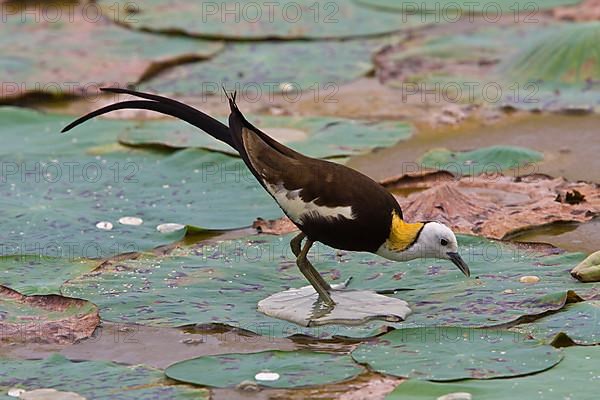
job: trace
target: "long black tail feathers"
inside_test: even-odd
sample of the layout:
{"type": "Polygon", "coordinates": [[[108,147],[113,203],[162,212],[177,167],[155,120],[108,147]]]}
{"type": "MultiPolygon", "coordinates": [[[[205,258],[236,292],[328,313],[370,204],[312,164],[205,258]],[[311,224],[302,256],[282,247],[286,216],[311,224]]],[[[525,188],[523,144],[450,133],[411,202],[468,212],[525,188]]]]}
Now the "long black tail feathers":
{"type": "Polygon", "coordinates": [[[141,109],[153,111],[172,116],[182,120],[204,131],[215,138],[227,144],[237,151],[237,148],[231,136],[229,128],[224,124],[195,108],[174,100],[162,96],[125,89],[117,88],[103,88],[100,90],[108,92],[127,94],[143,98],[148,100],[133,100],[120,102],[106,106],[83,116],[65,127],[61,132],[66,132],[83,123],[93,118],[116,110],[125,109],[141,109]]]}

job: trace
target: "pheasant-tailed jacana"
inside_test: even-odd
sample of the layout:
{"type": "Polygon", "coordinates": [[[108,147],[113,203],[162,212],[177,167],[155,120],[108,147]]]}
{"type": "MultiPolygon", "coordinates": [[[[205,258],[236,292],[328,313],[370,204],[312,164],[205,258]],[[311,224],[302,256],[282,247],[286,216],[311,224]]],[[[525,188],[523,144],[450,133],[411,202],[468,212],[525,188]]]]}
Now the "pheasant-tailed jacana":
{"type": "Polygon", "coordinates": [[[314,242],[318,241],[324,244],[341,250],[370,252],[391,260],[404,261],[420,258],[437,258],[451,260],[466,276],[470,275],[468,266],[459,255],[456,237],[448,227],[438,222],[423,222],[409,223],[404,221],[401,209],[394,197],[382,186],[368,177],[346,166],[305,156],[281,144],[248,122],[236,105],[235,93],[228,97],[230,108],[229,127],[193,107],[165,97],[118,88],[105,88],[104,91],[131,95],[146,99],[119,102],[102,108],[84,116],[64,128],[63,133],[94,117],[119,109],[146,109],[173,116],[185,121],[227,144],[237,151],[251,172],[301,232],[290,241],[291,250],[297,258],[297,265],[326,305],[333,307],[334,303],[329,293],[332,289],[307,259],[307,255],[314,242]]]}

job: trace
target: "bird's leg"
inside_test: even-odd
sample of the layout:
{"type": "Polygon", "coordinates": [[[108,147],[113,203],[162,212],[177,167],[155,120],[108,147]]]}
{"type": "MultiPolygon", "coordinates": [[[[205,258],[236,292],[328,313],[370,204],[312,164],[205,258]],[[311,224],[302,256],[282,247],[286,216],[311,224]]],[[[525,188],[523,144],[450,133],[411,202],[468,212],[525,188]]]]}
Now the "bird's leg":
{"type": "Polygon", "coordinates": [[[329,293],[330,287],[323,279],[320,275],[314,268],[307,258],[307,255],[313,243],[309,238],[307,240],[298,257],[296,262],[300,270],[316,291],[323,302],[330,306],[336,305],[329,293]]]}
{"type": "Polygon", "coordinates": [[[302,241],[306,236],[303,232],[301,232],[291,240],[290,243],[291,250],[295,257],[299,256],[301,251],[301,247],[302,241]]]}

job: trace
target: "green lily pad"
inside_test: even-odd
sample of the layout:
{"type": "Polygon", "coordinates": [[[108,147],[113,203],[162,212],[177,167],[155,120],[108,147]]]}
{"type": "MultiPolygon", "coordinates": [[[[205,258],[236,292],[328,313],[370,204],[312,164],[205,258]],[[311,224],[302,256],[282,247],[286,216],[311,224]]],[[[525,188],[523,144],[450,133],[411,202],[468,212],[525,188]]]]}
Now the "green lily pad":
{"type": "MultiPolygon", "coordinates": [[[[554,8],[560,6],[579,4],[583,0],[539,0],[535,1],[527,0],[505,0],[483,1],[480,2],[467,0],[427,0],[420,2],[397,0],[354,0],[358,3],[373,7],[377,9],[382,9],[392,11],[410,13],[418,12],[423,13],[432,13],[436,12],[440,14],[452,11],[457,11],[462,14],[479,13],[485,13],[489,19],[495,19],[499,15],[506,15],[518,17],[517,12],[523,11],[522,18],[528,17],[533,21],[536,14],[539,10],[554,8]]],[[[455,14],[445,17],[454,20],[455,14]]]]}
{"type": "Polygon", "coordinates": [[[277,388],[292,388],[321,385],[345,381],[353,378],[366,370],[353,362],[349,356],[314,352],[310,351],[268,351],[259,353],[237,354],[227,354],[215,356],[205,356],[179,362],[170,366],[164,372],[169,378],[179,381],[198,385],[223,388],[236,386],[244,381],[250,381],[262,386],[277,388]]]}
{"type": "Polygon", "coordinates": [[[420,158],[420,162],[424,167],[436,169],[447,170],[457,169],[467,175],[478,175],[484,172],[495,174],[507,169],[517,168],[529,164],[543,160],[543,154],[539,152],[521,147],[511,146],[492,146],[471,151],[460,152],[456,152],[446,149],[437,149],[431,150],[426,153],[420,158]]]}
{"type": "Polygon", "coordinates": [[[119,0],[115,4],[105,0],[100,3],[108,9],[107,13],[120,22],[134,28],[162,32],[176,32],[199,37],[237,40],[260,39],[311,39],[340,38],[375,35],[392,32],[419,24],[421,20],[414,18],[407,18],[359,6],[350,1],[334,0],[324,3],[316,3],[311,0],[286,0],[275,3],[254,2],[249,0],[237,1],[230,0],[215,2],[207,1],[187,2],[183,0],[175,0],[166,5],[159,0],[148,0],[138,4],[119,0]]]}
{"type": "Polygon", "coordinates": [[[181,385],[175,385],[167,384],[164,380],[162,371],[150,368],[142,365],[132,366],[119,365],[111,362],[95,361],[88,361],[74,362],[56,354],[42,360],[25,360],[1,359],[0,366],[0,387],[17,387],[29,390],[41,388],[52,388],[63,391],[73,391],[89,399],[149,400],[154,399],[209,399],[209,392],[203,389],[195,389],[181,385]]]}
{"type": "MultiPolygon", "coordinates": [[[[401,122],[382,122],[374,123],[337,118],[319,117],[301,117],[247,116],[248,120],[281,142],[302,153],[314,157],[328,158],[353,155],[363,153],[376,147],[384,147],[393,145],[399,141],[410,137],[412,129],[409,124],[401,122]]],[[[137,125],[129,127],[118,137],[121,143],[132,146],[162,146],[175,149],[192,147],[203,148],[237,154],[234,150],[221,142],[191,127],[184,126],[173,126],[172,123],[141,122],[137,125]]]]}
{"type": "Polygon", "coordinates": [[[123,86],[138,82],[175,63],[207,58],[222,50],[223,46],[220,42],[148,34],[125,29],[107,21],[95,14],[94,7],[76,7],[65,4],[61,7],[23,11],[12,10],[17,4],[4,6],[3,21],[0,27],[0,46],[3,50],[0,66],[3,72],[3,84],[0,89],[0,100],[6,102],[15,97],[30,93],[46,93],[69,96],[96,95],[99,87],[110,85],[123,86]]]}
{"type": "MultiPolygon", "coordinates": [[[[73,259],[56,257],[42,256],[13,255],[0,257],[0,285],[9,287],[25,295],[35,295],[60,294],[60,287],[65,281],[85,273],[89,272],[97,266],[98,262],[87,259],[73,259]]],[[[16,250],[5,247],[3,253],[16,253],[16,250]]],[[[63,252],[62,249],[56,248],[55,251],[59,254],[63,252]]],[[[7,246],[8,242],[2,245],[7,246]]],[[[51,251],[50,247],[46,250],[51,251]]]]}
{"type": "Polygon", "coordinates": [[[236,240],[224,240],[217,243],[203,243],[174,250],[168,254],[107,263],[100,269],[73,279],[63,285],[62,292],[70,296],[88,299],[100,307],[102,318],[109,321],[161,326],[178,326],[209,323],[226,324],[261,334],[280,337],[302,334],[320,337],[336,335],[358,337],[370,336],[383,325],[399,327],[426,326],[455,326],[488,327],[513,322],[524,316],[535,315],[564,307],[568,290],[575,290],[579,295],[588,299],[600,295],[600,284],[583,284],[570,277],[569,268],[583,258],[581,254],[546,255],[511,245],[472,237],[459,236],[463,255],[476,279],[467,279],[449,262],[434,260],[419,260],[403,263],[392,262],[370,254],[340,252],[319,244],[312,249],[313,263],[328,282],[339,283],[352,276],[349,289],[375,290],[412,289],[399,291],[392,295],[408,302],[413,312],[402,324],[375,322],[359,326],[326,325],[321,327],[307,328],[268,317],[258,312],[256,308],[259,301],[273,294],[287,289],[305,286],[306,282],[298,270],[289,247],[290,236],[256,235],[236,240]],[[519,277],[536,274],[541,280],[536,284],[522,284],[519,277]]]}
{"type": "Polygon", "coordinates": [[[426,327],[395,330],[369,342],[361,344],[351,354],[355,361],[369,366],[372,370],[394,376],[424,380],[449,381],[469,378],[486,379],[527,375],[545,370],[560,362],[562,356],[559,351],[548,345],[542,345],[538,342],[507,330],[490,330],[454,327],[426,327]]]}
{"type": "Polygon", "coordinates": [[[340,84],[354,80],[367,74],[374,69],[370,56],[383,44],[381,39],[353,40],[339,42],[278,42],[229,44],[223,52],[208,61],[183,65],[171,69],[140,85],[143,90],[180,95],[204,97],[208,95],[223,95],[221,88],[223,84],[228,90],[238,90],[238,96],[253,102],[263,99],[268,99],[277,93],[285,92],[284,99],[290,102],[297,102],[303,99],[313,99],[318,102],[336,102],[340,84]]]}
{"type": "Polygon", "coordinates": [[[596,300],[569,304],[563,309],[553,314],[549,315],[530,323],[519,325],[513,329],[518,331],[527,333],[537,338],[551,340],[559,339],[558,335],[565,335],[574,343],[578,345],[595,345],[600,344],[600,301],[596,300]]]}
{"type": "Polygon", "coordinates": [[[600,75],[600,22],[589,22],[591,23],[566,24],[557,29],[547,30],[541,37],[525,42],[520,48],[520,52],[514,56],[507,59],[500,65],[499,70],[506,79],[524,85],[535,85],[539,92],[538,97],[543,99],[549,105],[556,103],[574,107],[585,105],[595,108],[600,107],[600,83],[596,80],[600,75]]]}
{"type": "Polygon", "coordinates": [[[93,304],[85,300],[69,298],[56,295],[46,295],[26,296],[5,286],[0,286],[0,329],[2,333],[1,342],[20,342],[27,343],[36,342],[57,344],[72,343],[78,340],[90,337],[99,323],[98,308],[93,304]]]}
{"type": "Polygon", "coordinates": [[[576,23],[551,22],[542,26],[538,24],[517,24],[499,27],[486,26],[476,31],[455,35],[443,35],[428,39],[419,45],[405,50],[401,45],[397,51],[388,51],[386,62],[378,64],[391,66],[389,71],[378,71],[378,75],[391,75],[387,82],[392,87],[402,87],[410,98],[426,101],[436,98],[452,103],[477,103],[492,106],[507,106],[529,110],[566,111],[600,109],[600,92],[596,78],[598,74],[598,36],[600,22],[576,23]],[[438,97],[423,95],[422,90],[435,90],[438,97]],[[399,78],[394,78],[394,71],[403,71],[399,78]],[[418,64],[418,69],[410,68],[418,64]]]}
{"type": "Polygon", "coordinates": [[[60,135],[59,131],[72,117],[52,115],[47,116],[31,111],[4,108],[0,110],[0,129],[5,139],[1,153],[3,160],[3,184],[0,188],[0,215],[5,222],[0,238],[5,247],[4,255],[24,254],[73,258],[104,258],[127,252],[143,251],[179,240],[186,234],[185,228],[168,234],[157,231],[157,225],[169,223],[199,226],[205,229],[225,229],[249,226],[256,217],[275,218],[281,215],[281,211],[254,179],[241,160],[213,152],[191,149],[169,154],[131,149],[115,145],[118,131],[136,122],[100,120],[93,121],[69,135],[60,135]],[[123,224],[119,221],[124,217],[141,218],[142,225],[123,224]]]}
{"type": "MultiPolygon", "coordinates": [[[[519,378],[495,380],[469,380],[453,383],[437,383],[415,380],[410,380],[399,385],[391,394],[387,396],[385,400],[433,400],[452,393],[469,393],[473,399],[500,400],[511,398],[534,400],[557,399],[592,399],[596,397],[598,385],[597,361],[600,356],[600,347],[573,347],[564,349],[565,359],[550,370],[537,374],[519,378]]],[[[463,397],[454,397],[462,399],[466,398],[464,394],[463,397]]]]}

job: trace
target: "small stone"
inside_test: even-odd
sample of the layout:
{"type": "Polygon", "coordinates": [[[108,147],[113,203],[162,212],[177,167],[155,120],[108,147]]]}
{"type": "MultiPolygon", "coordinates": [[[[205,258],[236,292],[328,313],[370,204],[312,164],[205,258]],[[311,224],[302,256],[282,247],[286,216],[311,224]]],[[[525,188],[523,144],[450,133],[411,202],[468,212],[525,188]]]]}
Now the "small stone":
{"type": "Polygon", "coordinates": [[[180,342],[184,344],[191,345],[198,345],[204,343],[204,340],[201,338],[185,338],[187,339],[182,339],[180,342]]]}
{"type": "Polygon", "coordinates": [[[294,84],[284,82],[279,85],[279,88],[282,92],[287,93],[295,91],[295,87],[294,84]]]}
{"type": "Polygon", "coordinates": [[[519,281],[522,283],[529,284],[531,284],[536,283],[540,281],[540,278],[537,276],[522,276],[519,281]]]}
{"type": "Polygon", "coordinates": [[[7,393],[8,396],[13,397],[20,397],[20,395],[26,391],[27,390],[25,390],[21,388],[10,388],[7,393]]]}
{"type": "Polygon", "coordinates": [[[464,392],[455,392],[438,397],[437,400],[472,400],[472,396],[470,393],[464,392]]]}
{"type": "Polygon", "coordinates": [[[268,371],[262,371],[264,372],[257,373],[255,376],[255,380],[260,381],[274,381],[278,380],[281,376],[277,373],[268,371]]]}
{"type": "Polygon", "coordinates": [[[122,217],[119,219],[119,223],[125,225],[129,225],[138,226],[142,224],[143,224],[143,220],[141,218],[135,217],[122,217]]]}
{"type": "Polygon", "coordinates": [[[22,392],[19,398],[25,400],[86,400],[86,398],[79,395],[79,394],[72,392],[64,392],[53,389],[43,388],[45,389],[38,389],[22,392]]]}
{"type": "Polygon", "coordinates": [[[157,231],[161,232],[162,233],[172,233],[183,229],[187,226],[181,224],[173,223],[164,223],[166,224],[161,224],[156,227],[157,231]]]}
{"type": "Polygon", "coordinates": [[[507,289],[502,292],[505,294],[514,294],[514,291],[511,289],[507,289]]]}
{"type": "Polygon", "coordinates": [[[96,224],[96,226],[97,228],[103,230],[111,230],[113,229],[113,225],[111,222],[105,221],[101,221],[96,224]]]}
{"type": "Polygon", "coordinates": [[[236,386],[236,389],[240,391],[251,392],[257,392],[261,390],[260,386],[255,382],[249,380],[245,380],[240,383],[236,386]]]}

